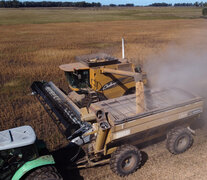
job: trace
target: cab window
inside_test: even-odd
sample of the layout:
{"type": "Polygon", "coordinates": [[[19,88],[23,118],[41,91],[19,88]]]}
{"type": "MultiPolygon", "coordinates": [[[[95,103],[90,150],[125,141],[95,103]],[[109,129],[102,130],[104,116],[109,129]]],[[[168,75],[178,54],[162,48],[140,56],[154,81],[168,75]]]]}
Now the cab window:
{"type": "Polygon", "coordinates": [[[89,80],[89,70],[77,70],[79,71],[71,72],[65,72],[66,77],[68,82],[69,82],[70,86],[72,86],[74,88],[78,88],[78,89],[90,87],[89,80]]]}

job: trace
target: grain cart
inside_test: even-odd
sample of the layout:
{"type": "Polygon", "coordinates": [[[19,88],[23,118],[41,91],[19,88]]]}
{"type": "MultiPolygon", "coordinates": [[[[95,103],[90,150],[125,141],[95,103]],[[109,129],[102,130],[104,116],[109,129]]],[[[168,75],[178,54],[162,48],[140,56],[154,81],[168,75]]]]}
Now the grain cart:
{"type": "Polygon", "coordinates": [[[135,94],[128,95],[116,98],[93,103],[87,108],[78,108],[69,97],[62,92],[53,82],[43,82],[37,81],[32,84],[31,88],[34,94],[57,125],[60,131],[65,135],[69,142],[78,146],[85,152],[84,157],[77,158],[80,151],[70,160],[79,168],[89,167],[109,162],[113,172],[121,176],[125,176],[136,171],[140,165],[142,160],[141,154],[139,148],[141,143],[147,142],[161,136],[166,136],[166,141],[167,149],[173,154],[178,154],[184,152],[191,147],[193,141],[191,125],[198,120],[203,110],[203,99],[183,90],[175,88],[159,90],[151,90],[143,91],[141,80],[134,74],[130,75],[136,77],[136,89],[139,90],[135,94]]]}
{"type": "Polygon", "coordinates": [[[0,132],[0,180],[11,180],[9,179],[16,180],[22,179],[29,180],[58,180],[62,179],[54,166],[55,162],[52,156],[47,154],[43,153],[44,149],[43,145],[37,142],[35,133],[33,129],[29,126],[23,126],[3,131],[0,132]]]}
{"type": "Polygon", "coordinates": [[[64,71],[67,80],[69,84],[69,87],[71,91],[68,95],[79,107],[83,107],[88,105],[88,104],[103,100],[119,97],[123,95],[135,93],[135,83],[133,77],[127,75],[128,73],[132,73],[137,72],[142,74],[145,85],[147,82],[146,77],[146,73],[142,72],[141,68],[135,68],[134,64],[130,62],[126,59],[118,59],[110,56],[106,54],[95,54],[91,55],[87,55],[76,58],[78,62],[60,65],[60,69],[64,71]],[[110,73],[103,73],[103,69],[108,69],[116,71],[126,72],[121,74],[114,73],[108,72],[110,73]]]}

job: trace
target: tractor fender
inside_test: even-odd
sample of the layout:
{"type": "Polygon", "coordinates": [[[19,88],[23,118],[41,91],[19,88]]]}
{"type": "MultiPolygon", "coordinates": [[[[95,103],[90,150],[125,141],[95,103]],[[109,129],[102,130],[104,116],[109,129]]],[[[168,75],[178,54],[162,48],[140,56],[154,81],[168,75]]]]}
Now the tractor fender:
{"type": "Polygon", "coordinates": [[[52,155],[44,155],[46,156],[42,156],[38,158],[27,162],[18,169],[14,175],[13,174],[12,180],[18,180],[22,178],[25,174],[33,169],[34,169],[41,166],[55,164],[55,163],[54,159],[52,155]]]}

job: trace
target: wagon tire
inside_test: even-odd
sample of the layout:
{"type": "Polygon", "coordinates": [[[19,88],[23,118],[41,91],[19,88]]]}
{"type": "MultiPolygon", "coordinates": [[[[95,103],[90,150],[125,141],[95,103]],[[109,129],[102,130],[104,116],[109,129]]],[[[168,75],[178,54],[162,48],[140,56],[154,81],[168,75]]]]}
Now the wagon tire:
{"type": "Polygon", "coordinates": [[[44,180],[42,179],[47,180],[63,180],[63,179],[59,173],[58,173],[57,169],[53,166],[42,166],[44,167],[40,167],[36,169],[30,173],[26,176],[25,180],[44,180]]]}
{"type": "Polygon", "coordinates": [[[184,152],[190,148],[192,146],[193,142],[193,138],[191,132],[186,128],[174,128],[176,129],[173,129],[167,134],[167,138],[166,147],[169,151],[171,153],[176,155],[184,152]]]}
{"type": "Polygon", "coordinates": [[[139,167],[141,163],[141,159],[142,159],[139,149],[134,146],[130,145],[123,145],[119,147],[118,147],[116,151],[112,153],[112,155],[110,161],[110,167],[113,172],[122,177],[130,174],[135,172],[139,167]]]}

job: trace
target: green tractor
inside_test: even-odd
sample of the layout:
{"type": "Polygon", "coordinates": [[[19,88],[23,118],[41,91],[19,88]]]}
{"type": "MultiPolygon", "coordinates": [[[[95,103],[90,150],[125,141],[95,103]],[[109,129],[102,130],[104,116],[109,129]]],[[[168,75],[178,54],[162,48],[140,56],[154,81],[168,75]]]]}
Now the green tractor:
{"type": "Polygon", "coordinates": [[[34,131],[32,127],[28,126],[23,126],[15,128],[6,130],[0,132],[0,180],[17,180],[21,179],[30,180],[58,180],[62,179],[62,178],[55,168],[55,162],[53,156],[49,154],[46,150],[46,146],[37,139],[34,131]]]}

